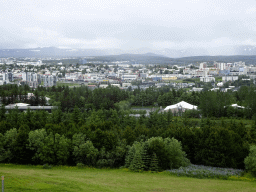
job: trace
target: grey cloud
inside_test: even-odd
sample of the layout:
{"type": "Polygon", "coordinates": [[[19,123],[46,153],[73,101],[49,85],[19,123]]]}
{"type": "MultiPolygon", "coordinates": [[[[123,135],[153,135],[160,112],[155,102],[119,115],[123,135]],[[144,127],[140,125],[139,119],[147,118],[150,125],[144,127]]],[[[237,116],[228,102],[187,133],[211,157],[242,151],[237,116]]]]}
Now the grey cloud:
{"type": "Polygon", "coordinates": [[[118,46],[118,48],[129,49],[145,47],[151,48],[153,46],[160,48],[176,47],[187,48],[200,48],[215,47],[210,50],[214,50],[219,46],[228,46],[246,43],[256,44],[256,24],[255,20],[256,10],[256,2],[252,0],[239,1],[231,0],[222,1],[182,0],[174,2],[162,0],[157,1],[151,0],[142,0],[138,2],[137,0],[125,1],[119,0],[103,1],[97,0],[92,2],[79,0],[74,0],[72,3],[66,0],[56,1],[31,1],[25,0],[21,1],[15,0],[6,1],[0,0],[2,8],[0,15],[0,47],[16,48],[20,48],[32,46],[69,46],[74,48],[84,47],[88,48],[103,47],[111,47],[118,46]]]}

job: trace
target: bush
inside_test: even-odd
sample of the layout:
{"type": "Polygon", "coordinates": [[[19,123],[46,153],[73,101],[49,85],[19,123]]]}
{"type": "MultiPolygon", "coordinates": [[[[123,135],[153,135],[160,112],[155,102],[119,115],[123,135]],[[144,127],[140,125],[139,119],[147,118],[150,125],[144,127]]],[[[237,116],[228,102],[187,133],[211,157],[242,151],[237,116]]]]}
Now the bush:
{"type": "Polygon", "coordinates": [[[191,110],[186,110],[183,114],[184,117],[189,118],[200,118],[201,116],[201,112],[198,110],[193,110],[195,109],[191,110]]]}
{"type": "Polygon", "coordinates": [[[51,169],[53,167],[51,166],[52,165],[44,164],[42,168],[45,169],[51,169]]]}
{"type": "Polygon", "coordinates": [[[148,170],[155,171],[176,168],[183,166],[188,166],[190,163],[186,156],[185,152],[182,150],[181,143],[177,140],[173,138],[172,139],[168,138],[163,139],[162,137],[152,137],[146,141],[136,142],[130,148],[126,157],[126,161],[125,166],[131,170],[135,171],[148,170]]]}
{"type": "Polygon", "coordinates": [[[195,161],[194,163],[198,164],[202,164],[207,166],[222,167],[236,168],[243,169],[245,164],[243,163],[244,159],[247,155],[248,150],[247,145],[245,141],[238,133],[234,132],[235,131],[235,127],[221,127],[217,125],[211,126],[205,125],[198,130],[197,130],[196,134],[195,143],[195,161]],[[229,129],[234,129],[234,130],[229,129]]]}
{"type": "Polygon", "coordinates": [[[209,166],[197,165],[192,165],[185,167],[181,167],[178,169],[167,170],[172,174],[178,176],[184,176],[198,178],[210,178],[227,179],[231,177],[231,176],[236,177],[236,178],[241,176],[243,174],[243,170],[239,169],[225,168],[213,167],[209,166]]]}
{"type": "Polygon", "coordinates": [[[53,134],[51,131],[48,135],[45,129],[38,129],[40,130],[31,131],[29,132],[28,141],[28,148],[34,152],[35,153],[33,158],[34,162],[38,163],[38,162],[42,163],[59,164],[66,164],[69,157],[69,150],[70,140],[68,139],[63,135],[57,134],[59,133],[53,134]]]}
{"type": "Polygon", "coordinates": [[[251,147],[250,145],[250,150],[249,154],[245,159],[244,161],[245,167],[247,171],[251,171],[255,176],[256,174],[256,145],[252,145],[251,147]]]}
{"type": "Polygon", "coordinates": [[[94,147],[91,141],[86,141],[86,142],[78,146],[75,146],[74,148],[73,155],[74,155],[77,162],[82,163],[83,163],[90,166],[91,165],[95,165],[98,154],[98,150],[94,147]]]}
{"type": "Polygon", "coordinates": [[[82,163],[77,163],[77,167],[79,168],[83,168],[84,166],[84,164],[82,163]]]}
{"type": "Polygon", "coordinates": [[[0,143],[1,141],[0,148],[0,161],[6,162],[8,163],[12,162],[15,156],[14,150],[15,148],[15,144],[18,134],[18,132],[16,128],[14,128],[7,131],[6,131],[4,135],[1,134],[0,137],[0,143]]]}

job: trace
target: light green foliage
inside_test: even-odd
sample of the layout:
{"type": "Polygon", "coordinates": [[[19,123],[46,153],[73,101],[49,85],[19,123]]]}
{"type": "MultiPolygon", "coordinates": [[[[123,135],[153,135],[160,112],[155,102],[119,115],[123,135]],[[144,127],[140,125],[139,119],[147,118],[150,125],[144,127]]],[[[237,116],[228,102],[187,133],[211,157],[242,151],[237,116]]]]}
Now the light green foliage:
{"type": "Polygon", "coordinates": [[[127,160],[131,162],[130,163],[129,169],[135,171],[139,170],[143,170],[144,168],[144,163],[142,159],[142,154],[143,148],[142,143],[138,142],[135,142],[132,147],[133,148],[130,152],[129,150],[129,155],[131,155],[129,160],[127,160]]]}
{"type": "Polygon", "coordinates": [[[52,169],[52,166],[48,164],[44,164],[42,168],[45,169],[52,169]]]}
{"type": "Polygon", "coordinates": [[[89,118],[87,119],[86,124],[95,124],[95,125],[100,123],[100,122],[104,121],[104,114],[102,110],[98,110],[98,111],[93,110],[89,118]]]}
{"type": "Polygon", "coordinates": [[[170,159],[170,168],[177,168],[182,166],[184,167],[189,165],[190,163],[188,159],[186,158],[186,154],[182,149],[182,147],[181,142],[173,138],[172,139],[168,138],[165,138],[164,141],[165,145],[167,149],[166,152],[167,150],[168,159],[170,159]]]}
{"type": "Polygon", "coordinates": [[[124,111],[130,109],[131,104],[129,103],[131,102],[127,101],[123,100],[125,101],[121,101],[117,103],[114,104],[116,105],[114,105],[116,109],[120,111],[124,111]]]}
{"type": "Polygon", "coordinates": [[[77,163],[76,167],[77,166],[79,168],[83,168],[84,166],[84,164],[82,163],[77,163]]]}
{"type": "Polygon", "coordinates": [[[256,174],[256,145],[252,145],[251,147],[250,145],[250,151],[249,155],[245,158],[244,162],[245,164],[245,168],[249,171],[251,171],[255,176],[256,174]]]}
{"type": "Polygon", "coordinates": [[[53,146],[54,146],[54,150],[56,154],[57,165],[58,164],[66,164],[66,162],[69,156],[69,150],[70,140],[64,137],[66,136],[63,135],[55,134],[55,140],[53,146]]]}
{"type": "Polygon", "coordinates": [[[153,153],[150,164],[150,168],[149,169],[154,172],[157,172],[158,170],[158,159],[156,153],[153,153]]]}
{"type": "Polygon", "coordinates": [[[16,128],[12,128],[14,129],[11,129],[4,134],[4,136],[1,136],[0,134],[0,142],[2,142],[2,151],[1,148],[1,143],[0,146],[1,153],[0,156],[0,161],[10,162],[14,156],[13,150],[14,148],[15,143],[18,133],[17,129],[16,128]]]}
{"type": "Polygon", "coordinates": [[[73,154],[77,163],[82,163],[88,165],[93,165],[95,164],[98,153],[98,151],[93,145],[91,141],[86,141],[86,137],[84,134],[80,133],[76,134],[74,134],[72,139],[73,149],[73,154]]]}
{"type": "Polygon", "coordinates": [[[29,132],[29,136],[28,140],[29,142],[29,146],[28,146],[31,150],[35,151],[35,156],[34,154],[33,160],[35,161],[39,160],[43,162],[46,162],[46,159],[45,159],[47,147],[46,148],[45,143],[47,135],[45,129],[38,129],[40,130],[31,131],[29,132]]]}
{"type": "Polygon", "coordinates": [[[132,170],[136,171],[145,170],[150,170],[155,171],[174,168],[178,168],[182,166],[186,166],[190,164],[189,160],[187,159],[184,151],[182,151],[181,143],[172,137],[172,139],[168,138],[164,139],[161,137],[152,137],[146,141],[136,142],[129,148],[128,154],[126,158],[126,162],[125,166],[132,170]]]}
{"type": "Polygon", "coordinates": [[[98,156],[98,151],[93,145],[91,141],[87,141],[84,143],[74,147],[73,155],[74,155],[77,162],[83,163],[87,165],[95,165],[97,156],[98,156]]]}
{"type": "Polygon", "coordinates": [[[74,134],[72,138],[72,142],[73,146],[78,146],[84,143],[85,143],[86,139],[86,135],[85,135],[81,133],[78,133],[74,134]]]}
{"type": "Polygon", "coordinates": [[[28,137],[29,142],[29,146],[28,146],[30,149],[35,151],[35,154],[33,158],[34,161],[41,161],[41,163],[50,163],[65,164],[68,158],[69,154],[69,150],[70,140],[66,138],[65,137],[64,135],[60,135],[57,133],[54,135],[52,132],[48,135],[45,130],[46,129],[38,129],[40,130],[31,131],[29,134],[29,139],[28,137]]]}
{"type": "Polygon", "coordinates": [[[93,191],[98,192],[106,191],[117,192],[131,192],[154,191],[160,191],[191,192],[200,191],[207,192],[218,191],[222,192],[239,191],[250,192],[255,191],[255,182],[248,182],[248,180],[237,180],[201,179],[189,178],[173,176],[166,172],[156,173],[158,174],[146,173],[140,174],[134,173],[125,169],[102,169],[88,168],[80,169],[76,167],[66,166],[54,166],[51,170],[44,169],[40,166],[9,165],[0,164],[0,173],[5,176],[5,192],[17,191],[20,192],[43,191],[58,192],[62,191],[75,192],[93,191]]]}
{"type": "Polygon", "coordinates": [[[29,136],[29,148],[32,150],[36,150],[36,154],[37,155],[38,155],[37,153],[40,153],[40,151],[43,147],[45,138],[47,137],[47,133],[46,133],[45,129],[38,129],[40,130],[30,131],[29,136]]]}

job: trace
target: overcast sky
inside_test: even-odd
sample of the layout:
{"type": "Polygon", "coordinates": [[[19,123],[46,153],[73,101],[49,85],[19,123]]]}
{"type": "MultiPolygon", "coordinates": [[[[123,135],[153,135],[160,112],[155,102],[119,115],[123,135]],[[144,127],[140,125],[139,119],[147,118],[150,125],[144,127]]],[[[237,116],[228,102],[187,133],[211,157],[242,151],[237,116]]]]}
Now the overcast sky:
{"type": "Polygon", "coordinates": [[[172,48],[176,49],[217,47],[233,45],[256,45],[256,0],[181,0],[177,1],[161,0],[71,0],[0,0],[1,11],[0,12],[0,48],[27,48],[46,47],[51,46],[67,48],[118,48],[131,50],[144,47],[153,49],[172,48]]]}

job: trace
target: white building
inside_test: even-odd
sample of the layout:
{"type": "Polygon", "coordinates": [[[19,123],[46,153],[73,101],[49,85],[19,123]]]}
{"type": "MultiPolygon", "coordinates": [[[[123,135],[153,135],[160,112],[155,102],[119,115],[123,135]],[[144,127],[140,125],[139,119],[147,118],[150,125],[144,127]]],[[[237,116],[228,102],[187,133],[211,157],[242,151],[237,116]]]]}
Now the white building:
{"type": "Polygon", "coordinates": [[[232,81],[238,80],[238,76],[223,76],[222,79],[223,82],[232,81]]]}
{"type": "Polygon", "coordinates": [[[122,75],[122,79],[125,80],[136,80],[138,77],[138,75],[122,75]]]}
{"type": "Polygon", "coordinates": [[[200,77],[200,81],[205,82],[215,82],[215,78],[213,77],[200,77]]]}
{"type": "Polygon", "coordinates": [[[43,82],[44,87],[49,87],[56,86],[57,81],[57,77],[52,75],[45,75],[41,76],[41,78],[43,82]]]}

